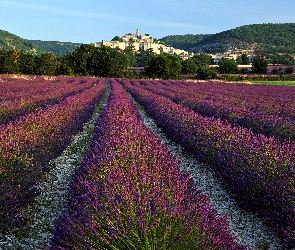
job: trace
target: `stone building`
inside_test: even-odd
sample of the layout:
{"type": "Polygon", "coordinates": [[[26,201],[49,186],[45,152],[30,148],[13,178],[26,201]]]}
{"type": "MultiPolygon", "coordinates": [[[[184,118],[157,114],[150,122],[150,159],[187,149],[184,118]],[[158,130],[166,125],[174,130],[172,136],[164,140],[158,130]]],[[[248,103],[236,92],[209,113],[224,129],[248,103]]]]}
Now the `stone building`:
{"type": "Polygon", "coordinates": [[[124,50],[131,47],[134,52],[141,50],[151,50],[155,53],[158,54],[166,52],[166,53],[173,54],[182,55],[183,57],[187,57],[190,55],[187,51],[179,49],[174,48],[170,46],[167,46],[159,42],[158,42],[148,34],[141,35],[139,29],[137,29],[134,35],[130,33],[123,36],[117,36],[118,40],[116,41],[110,41],[104,42],[106,41],[98,42],[94,43],[94,45],[99,47],[103,45],[108,46],[112,48],[118,48],[124,50]]]}

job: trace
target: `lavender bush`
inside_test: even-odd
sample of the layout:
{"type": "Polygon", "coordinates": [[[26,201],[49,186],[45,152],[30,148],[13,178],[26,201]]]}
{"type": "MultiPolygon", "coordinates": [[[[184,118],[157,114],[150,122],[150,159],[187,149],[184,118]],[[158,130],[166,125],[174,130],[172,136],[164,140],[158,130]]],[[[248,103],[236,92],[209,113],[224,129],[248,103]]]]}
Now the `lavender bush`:
{"type": "Polygon", "coordinates": [[[105,88],[105,79],[101,79],[101,83],[81,93],[70,96],[60,103],[21,117],[15,122],[11,122],[6,125],[0,126],[1,133],[0,134],[0,230],[1,232],[13,229],[16,226],[25,221],[20,212],[23,206],[32,201],[36,195],[40,192],[35,186],[38,181],[44,177],[44,174],[50,166],[48,163],[62,152],[70,141],[72,135],[80,130],[83,124],[91,115],[96,104],[101,98],[105,88]]]}
{"type": "Polygon", "coordinates": [[[31,80],[22,81],[15,79],[7,79],[0,83],[1,94],[0,101],[0,125],[6,124],[11,121],[16,119],[21,116],[37,111],[46,107],[57,103],[70,96],[93,86],[93,79],[89,78],[87,79],[79,77],[75,79],[67,77],[62,77],[60,76],[54,80],[50,80],[41,79],[37,82],[31,80]],[[83,84],[79,84],[82,80],[86,82],[83,84]]]}
{"type": "Polygon", "coordinates": [[[273,92],[277,91],[278,93],[283,92],[285,87],[271,86],[264,86],[264,92],[262,86],[256,86],[258,93],[252,94],[248,85],[235,84],[231,84],[231,90],[230,92],[228,84],[215,84],[210,82],[199,84],[185,84],[180,81],[156,81],[141,80],[137,81],[131,81],[138,86],[142,86],[145,89],[168,98],[179,104],[181,104],[204,116],[219,118],[227,121],[235,125],[239,125],[250,129],[256,133],[262,133],[268,136],[274,136],[282,141],[295,139],[295,101],[295,91],[288,86],[289,92],[287,96],[282,96],[279,94],[276,97],[273,92]],[[204,89],[207,84],[208,90],[204,89]]]}
{"type": "Polygon", "coordinates": [[[295,144],[286,141],[281,142],[273,137],[267,137],[261,134],[255,135],[251,131],[238,126],[233,126],[227,122],[212,118],[204,117],[162,96],[157,95],[140,87],[133,86],[128,79],[121,81],[128,90],[145,108],[167,135],[175,141],[179,143],[198,159],[211,165],[222,178],[237,200],[245,207],[256,211],[270,223],[275,227],[279,228],[284,238],[286,238],[291,246],[295,247],[295,173],[294,169],[295,157],[295,144]]]}
{"type": "Polygon", "coordinates": [[[215,210],[210,205],[206,196],[198,191],[189,176],[178,169],[178,161],[170,151],[161,143],[160,138],[145,127],[134,105],[127,94],[112,78],[111,83],[112,89],[107,107],[103,111],[99,119],[92,147],[73,179],[71,186],[67,212],[60,217],[55,230],[51,249],[247,249],[237,244],[228,227],[226,217],[218,217],[215,210]]]}

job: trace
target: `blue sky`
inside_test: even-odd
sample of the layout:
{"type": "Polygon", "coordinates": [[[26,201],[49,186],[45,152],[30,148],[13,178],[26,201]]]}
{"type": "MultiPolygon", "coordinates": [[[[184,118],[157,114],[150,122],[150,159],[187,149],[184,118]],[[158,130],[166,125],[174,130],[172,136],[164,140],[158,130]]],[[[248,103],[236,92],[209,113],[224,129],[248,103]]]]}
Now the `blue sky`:
{"type": "Polygon", "coordinates": [[[295,23],[295,0],[249,0],[245,1],[233,0],[130,0],[108,0],[104,1],[96,0],[0,0],[0,29],[7,31],[26,39],[35,40],[87,43],[110,40],[117,35],[124,35],[128,33],[135,33],[137,27],[142,34],[147,33],[151,36],[158,39],[168,35],[199,34],[210,34],[220,32],[248,24],[269,23],[295,23]]]}

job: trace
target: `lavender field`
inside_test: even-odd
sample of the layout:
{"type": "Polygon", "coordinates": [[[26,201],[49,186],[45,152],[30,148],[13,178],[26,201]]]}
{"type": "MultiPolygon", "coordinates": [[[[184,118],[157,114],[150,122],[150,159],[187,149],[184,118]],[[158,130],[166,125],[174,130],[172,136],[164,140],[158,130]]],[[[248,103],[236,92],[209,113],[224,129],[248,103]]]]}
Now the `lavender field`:
{"type": "Polygon", "coordinates": [[[83,77],[53,77],[49,79],[42,77],[13,78],[1,75],[0,121],[0,249],[26,249],[25,244],[13,245],[13,241],[21,241],[23,228],[28,228],[32,222],[25,212],[46,190],[40,188],[41,183],[47,182],[56,165],[52,164],[71,144],[75,135],[84,130],[83,126],[92,119],[93,129],[88,134],[88,142],[83,147],[78,145],[72,150],[81,153],[81,158],[72,169],[65,188],[64,202],[43,239],[43,249],[264,249],[292,249],[295,245],[295,108],[295,88],[286,86],[249,85],[219,82],[203,82],[195,83],[183,81],[91,78],[83,77]],[[181,159],[165,145],[160,136],[145,125],[139,111],[139,105],[171,141],[182,147],[184,151],[202,164],[206,164],[220,180],[221,184],[241,208],[255,214],[277,233],[281,246],[272,246],[272,241],[254,244],[239,240],[242,236],[235,233],[229,225],[228,215],[219,215],[214,205],[210,203],[210,193],[205,194],[189,173],[180,169],[181,159]]]}

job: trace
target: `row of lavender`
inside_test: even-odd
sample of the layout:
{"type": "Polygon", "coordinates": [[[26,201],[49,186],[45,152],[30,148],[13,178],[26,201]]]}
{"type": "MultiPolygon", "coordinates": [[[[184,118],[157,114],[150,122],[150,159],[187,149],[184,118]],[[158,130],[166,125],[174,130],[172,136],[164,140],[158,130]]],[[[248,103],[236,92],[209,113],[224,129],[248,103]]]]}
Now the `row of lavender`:
{"type": "Polygon", "coordinates": [[[91,116],[95,106],[101,98],[105,89],[105,79],[102,79],[96,86],[87,89],[80,93],[72,95],[68,97],[59,103],[45,108],[41,110],[19,117],[17,121],[11,122],[5,125],[0,126],[0,226],[0,231],[5,231],[10,230],[24,221],[20,213],[24,205],[32,201],[40,192],[35,186],[37,182],[43,178],[44,174],[50,167],[49,162],[60,154],[70,142],[72,135],[79,131],[82,127],[84,122],[91,116]]]}
{"type": "Polygon", "coordinates": [[[15,79],[6,77],[0,84],[1,93],[0,102],[0,125],[5,124],[21,116],[50,105],[56,104],[57,103],[69,96],[82,91],[93,86],[95,80],[90,78],[83,78],[79,77],[75,78],[63,77],[54,78],[54,80],[37,79],[39,81],[28,79],[30,80],[15,79]]]}
{"type": "Polygon", "coordinates": [[[160,127],[175,141],[179,143],[198,159],[211,165],[214,169],[222,178],[237,200],[245,207],[256,211],[270,223],[280,230],[284,238],[288,240],[290,245],[295,246],[295,160],[295,145],[286,141],[281,142],[273,137],[267,137],[261,134],[256,135],[249,130],[238,126],[233,126],[227,122],[212,118],[204,117],[185,107],[176,103],[165,97],[158,95],[146,90],[141,87],[133,86],[129,80],[121,80],[124,86],[133,96],[138,101],[142,104],[160,127]]]}
{"type": "Polygon", "coordinates": [[[50,78],[38,76],[27,76],[23,78],[22,77],[16,78],[12,75],[0,75],[0,82],[1,90],[0,103],[4,100],[18,99],[27,98],[27,97],[41,92],[46,93],[55,89],[56,89],[56,86],[61,87],[63,83],[65,85],[69,83],[78,83],[85,78],[76,77],[76,78],[64,76],[59,76],[50,78]]]}
{"type": "Polygon", "coordinates": [[[197,190],[192,179],[178,169],[178,161],[175,157],[161,142],[160,138],[145,127],[135,106],[126,92],[115,80],[111,79],[111,91],[108,104],[99,117],[91,149],[80,166],[72,181],[67,208],[67,212],[60,217],[55,231],[51,249],[212,249],[247,249],[236,243],[228,228],[226,217],[218,217],[215,210],[210,205],[206,196],[197,190]]]}
{"type": "Polygon", "coordinates": [[[263,85],[251,84],[220,82],[197,82],[199,83],[167,80],[160,82],[168,87],[174,85],[186,92],[190,89],[190,92],[199,93],[203,95],[205,99],[222,101],[231,104],[242,107],[245,107],[250,110],[270,114],[275,114],[279,113],[287,117],[295,117],[295,113],[294,106],[295,102],[294,97],[295,93],[293,87],[289,86],[263,85]]]}
{"type": "Polygon", "coordinates": [[[133,81],[133,85],[140,86],[152,92],[166,97],[193,110],[198,113],[204,116],[219,118],[227,121],[233,124],[245,127],[250,129],[256,133],[262,133],[268,136],[274,136],[281,140],[295,140],[295,88],[290,87],[268,86],[253,86],[237,84],[231,84],[232,89],[229,92],[229,83],[221,83],[217,85],[211,82],[194,84],[177,81],[152,81],[142,80],[140,81],[133,81]],[[288,89],[288,95],[281,96],[280,93],[288,89]],[[256,87],[257,93],[253,94],[256,87]],[[277,94],[277,96],[274,95],[274,90],[277,94]],[[251,91],[247,92],[250,87],[251,91]]]}

